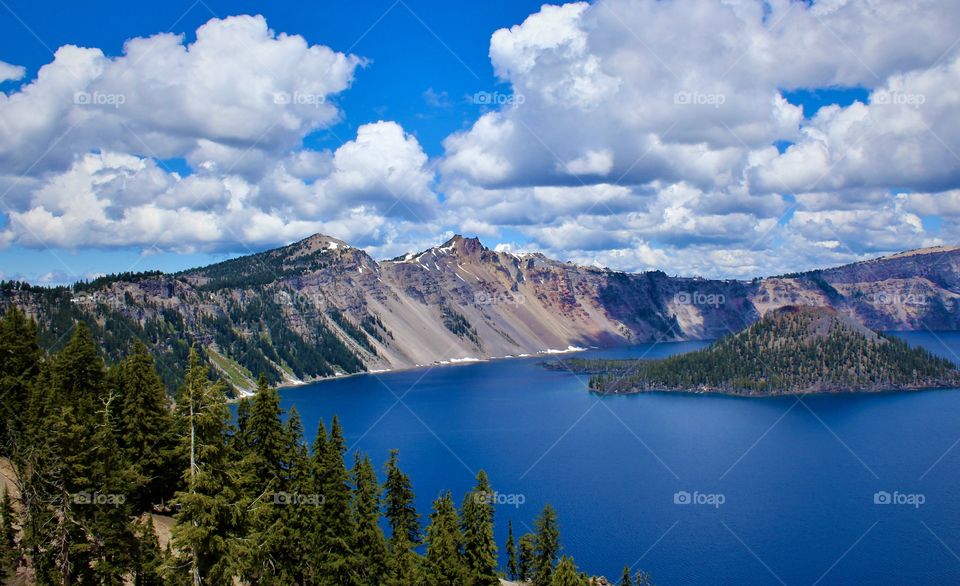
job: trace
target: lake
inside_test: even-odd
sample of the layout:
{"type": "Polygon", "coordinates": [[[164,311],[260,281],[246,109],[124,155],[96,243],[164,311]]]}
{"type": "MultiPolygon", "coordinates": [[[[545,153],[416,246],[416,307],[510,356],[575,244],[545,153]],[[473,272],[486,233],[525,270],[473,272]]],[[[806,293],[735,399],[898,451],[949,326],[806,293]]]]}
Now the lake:
{"type": "MultiPolygon", "coordinates": [[[[399,448],[402,467],[412,478],[424,521],[439,490],[452,489],[457,503],[472,486],[476,470],[484,469],[507,504],[497,506],[497,540],[502,554],[509,518],[519,536],[548,501],[557,509],[564,549],[584,571],[618,579],[624,565],[649,571],[657,584],[960,584],[960,390],[757,399],[665,393],[600,398],[585,391],[587,377],[542,368],[540,357],[358,376],[282,390],[283,407],[297,406],[311,442],[319,420],[339,414],[351,449],[369,453],[381,471],[390,448],[399,448]]],[[[704,346],[690,341],[591,351],[577,356],[663,356],[704,346]]],[[[905,339],[955,361],[960,351],[960,333],[907,333],[905,339]]]]}

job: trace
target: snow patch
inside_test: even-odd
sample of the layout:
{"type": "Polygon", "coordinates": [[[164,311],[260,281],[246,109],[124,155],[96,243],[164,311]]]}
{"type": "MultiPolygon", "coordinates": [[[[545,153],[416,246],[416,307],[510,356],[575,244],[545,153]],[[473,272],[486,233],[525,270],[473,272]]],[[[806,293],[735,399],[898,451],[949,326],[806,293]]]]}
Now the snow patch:
{"type": "Polygon", "coordinates": [[[564,349],[547,349],[539,351],[538,350],[538,354],[557,354],[586,351],[588,348],[579,347],[571,345],[564,349]]]}

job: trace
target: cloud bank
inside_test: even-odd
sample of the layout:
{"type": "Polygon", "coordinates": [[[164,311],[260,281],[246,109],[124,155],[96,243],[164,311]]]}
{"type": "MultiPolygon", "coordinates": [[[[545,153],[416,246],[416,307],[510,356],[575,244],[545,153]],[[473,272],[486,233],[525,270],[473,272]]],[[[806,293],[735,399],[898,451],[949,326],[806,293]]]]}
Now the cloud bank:
{"type": "MultiPolygon", "coordinates": [[[[718,0],[694,3],[647,0],[603,0],[542,7],[519,24],[493,32],[488,53],[498,79],[511,96],[444,141],[444,155],[431,161],[409,131],[390,120],[364,125],[338,149],[310,150],[303,139],[350,116],[336,104],[368,62],[292,35],[273,32],[261,16],[214,19],[198,29],[194,43],[170,33],[128,40],[121,56],[107,57],[98,49],[65,46],[29,81],[0,97],[0,191],[8,221],[0,242],[32,247],[133,247],[146,250],[243,252],[325,231],[388,257],[456,231],[477,233],[508,248],[542,248],[558,257],[629,270],[663,268],[669,272],[744,277],[849,260],[888,251],[957,241],[960,234],[960,80],[960,4],[943,0],[900,2],[718,0]],[[786,98],[794,91],[857,88],[868,99],[806,113],[786,98]],[[180,160],[191,172],[176,172],[180,160]]],[[[24,69],[0,61],[0,81],[22,79],[24,69]]]]}

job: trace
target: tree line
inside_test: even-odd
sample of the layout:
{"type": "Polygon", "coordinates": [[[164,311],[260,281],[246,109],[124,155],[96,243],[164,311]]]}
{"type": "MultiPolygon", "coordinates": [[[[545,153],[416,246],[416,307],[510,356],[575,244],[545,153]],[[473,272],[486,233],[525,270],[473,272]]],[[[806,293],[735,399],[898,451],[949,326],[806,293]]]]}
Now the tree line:
{"type": "MultiPolygon", "coordinates": [[[[146,345],[136,340],[123,361],[107,366],[89,330],[80,322],[60,352],[47,355],[37,340],[37,325],[14,306],[0,319],[0,391],[5,412],[0,420],[0,450],[13,472],[13,489],[0,497],[0,580],[16,573],[38,584],[179,585],[219,584],[390,586],[498,586],[502,577],[542,586],[578,586],[589,583],[570,557],[562,557],[556,512],[548,505],[537,518],[534,531],[515,540],[510,523],[505,567],[500,568],[494,534],[494,492],[483,470],[457,508],[450,491],[439,494],[424,525],[416,507],[411,479],[401,470],[397,451],[390,452],[381,481],[367,454],[348,454],[341,425],[335,416],[328,429],[322,421],[312,445],[307,446],[297,410],[283,411],[277,391],[262,376],[255,394],[230,410],[225,383],[213,379],[196,352],[191,352],[182,383],[173,399],[167,393],[146,345]],[[173,517],[172,537],[162,548],[154,522],[159,512],[173,517]]],[[[626,569],[624,584],[633,584],[626,569]]]]}

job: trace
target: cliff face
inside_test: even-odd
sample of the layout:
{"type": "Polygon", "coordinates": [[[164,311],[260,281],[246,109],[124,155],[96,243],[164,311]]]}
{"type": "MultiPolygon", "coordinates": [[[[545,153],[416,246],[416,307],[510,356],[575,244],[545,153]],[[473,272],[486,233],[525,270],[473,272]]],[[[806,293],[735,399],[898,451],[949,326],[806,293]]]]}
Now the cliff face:
{"type": "Polygon", "coordinates": [[[22,304],[53,332],[71,318],[90,322],[102,337],[114,337],[118,346],[131,336],[145,338],[157,354],[183,351],[184,344],[196,343],[206,348],[212,363],[242,388],[251,376],[265,370],[273,381],[292,381],[370,369],[400,368],[437,362],[530,354],[571,346],[608,345],[649,341],[713,338],[743,329],[770,310],[787,305],[826,306],[878,330],[956,329],[960,320],[960,248],[928,249],[826,270],[746,282],[670,277],[659,271],[629,274],[559,262],[537,253],[520,255],[487,249],[478,240],[457,236],[440,246],[379,263],[362,251],[334,238],[318,235],[285,247],[173,275],[156,274],[110,278],[59,293],[7,286],[1,293],[3,302],[22,304]]]}

